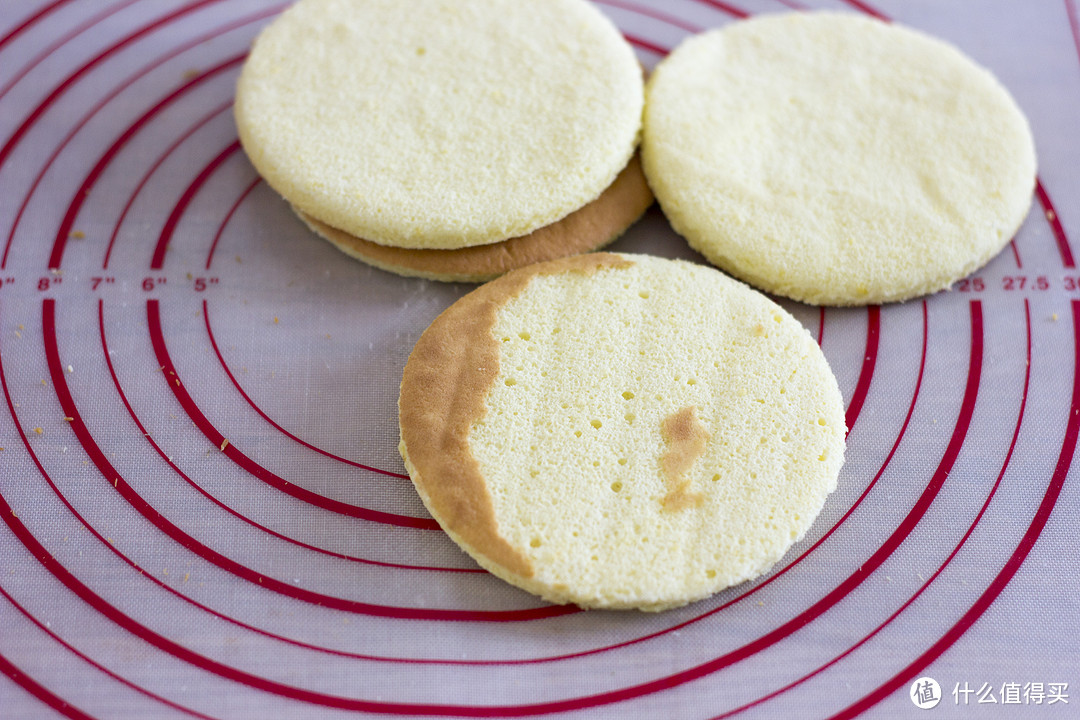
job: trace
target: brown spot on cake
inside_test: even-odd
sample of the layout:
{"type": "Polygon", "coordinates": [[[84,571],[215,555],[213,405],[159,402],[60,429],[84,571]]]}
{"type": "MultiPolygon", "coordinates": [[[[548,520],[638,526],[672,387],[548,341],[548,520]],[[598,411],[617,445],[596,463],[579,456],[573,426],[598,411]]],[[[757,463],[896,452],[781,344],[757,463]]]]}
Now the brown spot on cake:
{"type": "Polygon", "coordinates": [[[712,435],[697,416],[695,407],[687,406],[665,418],[660,425],[666,449],[660,460],[660,466],[669,490],[661,502],[666,510],[676,511],[699,505],[704,497],[699,493],[689,491],[690,480],[686,477],[687,473],[697,460],[704,454],[707,441],[712,435]]]}

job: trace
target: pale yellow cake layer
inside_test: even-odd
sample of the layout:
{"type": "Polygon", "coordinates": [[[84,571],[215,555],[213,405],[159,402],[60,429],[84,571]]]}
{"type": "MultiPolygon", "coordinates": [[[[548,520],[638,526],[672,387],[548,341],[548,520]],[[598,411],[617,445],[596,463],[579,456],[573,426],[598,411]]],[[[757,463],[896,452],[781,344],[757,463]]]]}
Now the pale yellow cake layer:
{"type": "Polygon", "coordinates": [[[380,245],[348,234],[297,211],[301,219],[311,229],[346,254],[381,269],[401,275],[447,282],[484,282],[526,265],[596,250],[614,241],[642,216],[654,200],[643,174],[636,154],[616,179],[597,199],[552,224],[538,229],[527,235],[495,243],[457,249],[408,249],[380,245]]]}
{"type": "Polygon", "coordinates": [[[658,610],[685,604],[766,572],[809,528],[835,485],[843,459],[845,428],[842,398],[826,361],[812,337],[792,316],[761,294],[709,267],[652,257],[601,253],[542,264],[511,273],[458,300],[420,339],[406,367],[400,396],[402,453],[411,477],[430,512],[459,544],[490,572],[551,601],[592,607],[658,610]]]}
{"type": "Polygon", "coordinates": [[[795,13],[744,20],[687,40],[657,67],[648,84],[642,159],[651,186],[673,227],[713,263],[763,289],[806,302],[843,305],[900,300],[940,290],[986,263],[1011,239],[1029,210],[1036,169],[1034,144],[1026,119],[1005,88],[988,72],[948,44],[916,31],[848,13],[795,13]]]}
{"type": "Polygon", "coordinates": [[[601,12],[583,0],[408,0],[301,0],[265,29],[256,41],[238,82],[235,113],[241,141],[251,161],[268,183],[301,211],[333,227],[380,244],[411,248],[458,248],[506,240],[550,224],[593,200],[610,184],[632,155],[639,135],[643,97],[641,70],[629,45],[601,12]]]}

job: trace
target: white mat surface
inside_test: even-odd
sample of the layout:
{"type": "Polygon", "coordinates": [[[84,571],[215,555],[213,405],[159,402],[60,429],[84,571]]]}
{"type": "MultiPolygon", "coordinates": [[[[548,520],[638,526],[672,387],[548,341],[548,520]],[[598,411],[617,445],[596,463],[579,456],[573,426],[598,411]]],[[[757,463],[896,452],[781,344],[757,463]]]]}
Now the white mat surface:
{"type": "MultiPolygon", "coordinates": [[[[998,74],[1031,119],[1040,158],[1040,194],[1014,243],[974,277],[933,298],[883,308],[836,310],[787,305],[821,340],[841,383],[852,428],[841,482],[812,531],[767,578],[661,615],[582,612],[547,606],[483,573],[430,524],[397,456],[396,399],[402,364],[422,328],[467,288],[402,279],[348,260],[306,230],[256,176],[238,148],[229,106],[240,61],[253,36],[281,6],[252,0],[6,0],[0,7],[0,355],[4,394],[0,427],[0,715],[6,717],[212,717],[479,716],[749,718],[922,716],[908,695],[916,678],[934,677],[942,695],[935,717],[1069,717],[1080,708],[1079,479],[1072,466],[1080,415],[1076,374],[1080,336],[1080,170],[1080,18],[1075,0],[947,2],[807,0],[807,6],[878,12],[952,41],[998,74]]],[[[785,10],[792,0],[600,1],[650,66],[689,32],[734,21],[737,14],[785,10]]],[[[614,249],[696,258],[654,209],[614,249]]]]}

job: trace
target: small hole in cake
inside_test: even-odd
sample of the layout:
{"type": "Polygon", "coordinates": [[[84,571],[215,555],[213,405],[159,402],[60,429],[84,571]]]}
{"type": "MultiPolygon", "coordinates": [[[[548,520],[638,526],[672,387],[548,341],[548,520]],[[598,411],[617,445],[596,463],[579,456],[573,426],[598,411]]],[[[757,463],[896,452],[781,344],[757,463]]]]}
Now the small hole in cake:
{"type": "Polygon", "coordinates": [[[625,415],[625,419],[627,423],[633,423],[635,419],[635,415],[632,413],[628,413],[625,415]]]}
{"type": "Polygon", "coordinates": [[[522,331],[524,332],[519,333],[519,337],[523,340],[528,341],[531,339],[531,334],[526,331],[522,331]]]}
{"type": "Polygon", "coordinates": [[[643,291],[639,291],[639,296],[643,299],[648,299],[650,295],[649,291],[647,290],[641,290],[643,291]]]}
{"type": "Polygon", "coordinates": [[[687,380],[687,384],[692,386],[697,384],[695,383],[697,383],[696,379],[692,378],[691,378],[687,380]]]}
{"type": "Polygon", "coordinates": [[[593,419],[591,422],[592,427],[598,429],[602,427],[602,422],[598,419],[593,419]]]}
{"type": "Polygon", "coordinates": [[[618,460],[618,464],[621,465],[626,465],[627,463],[627,459],[625,458],[621,458],[618,460]]]}
{"type": "Polygon", "coordinates": [[[826,420],[823,418],[819,418],[818,420],[818,424],[822,426],[826,426],[827,424],[826,420]]]}
{"type": "Polygon", "coordinates": [[[634,398],[635,397],[633,392],[629,391],[625,391],[622,395],[622,396],[625,400],[629,400],[634,398]]]}
{"type": "Polygon", "coordinates": [[[512,378],[509,378],[504,381],[506,386],[512,386],[516,384],[516,380],[512,378]]]}
{"type": "Polygon", "coordinates": [[[715,578],[716,574],[715,570],[710,569],[706,571],[706,577],[710,579],[715,578]]]}
{"type": "Polygon", "coordinates": [[[823,454],[819,456],[819,461],[825,462],[824,461],[826,460],[826,456],[827,455],[823,454]]]}
{"type": "Polygon", "coordinates": [[[711,479],[714,483],[715,482],[719,481],[720,477],[720,474],[714,474],[711,479]]]}
{"type": "Polygon", "coordinates": [[[582,431],[579,430],[574,432],[575,437],[579,437],[579,439],[582,435],[582,431]]]}
{"type": "Polygon", "coordinates": [[[530,547],[537,548],[541,546],[541,540],[538,538],[533,538],[530,543],[530,547]]]}
{"type": "Polygon", "coordinates": [[[621,482],[617,481],[613,483],[612,482],[611,489],[615,492],[620,492],[623,486],[621,482]]]}

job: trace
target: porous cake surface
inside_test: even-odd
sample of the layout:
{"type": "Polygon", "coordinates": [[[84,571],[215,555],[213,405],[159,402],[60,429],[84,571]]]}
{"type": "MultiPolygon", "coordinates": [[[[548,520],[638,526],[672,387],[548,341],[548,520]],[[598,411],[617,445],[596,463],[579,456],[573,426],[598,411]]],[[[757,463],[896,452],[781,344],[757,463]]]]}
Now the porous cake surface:
{"type": "Polygon", "coordinates": [[[648,180],[672,226],[713,263],[760,288],[806,302],[845,305],[900,300],[940,290],[986,263],[1009,241],[1027,214],[1035,181],[1036,163],[1033,139],[1025,117],[1005,88],[989,73],[953,47],[917,31],[846,13],[793,13],[741,21],[687,40],[659,65],[648,83],[642,153],[648,180]]]}
{"type": "Polygon", "coordinates": [[[834,378],[818,346],[798,321],[763,295],[709,267],[646,256],[595,253],[520,269],[478,288],[445,311],[420,338],[405,368],[399,402],[403,458],[422,500],[452,538],[492,573],[551,601],[593,607],[657,610],[681,605],[763,573],[805,534],[835,485],[843,459],[845,427],[842,400],[834,378]]]}
{"type": "Polygon", "coordinates": [[[642,172],[639,158],[635,155],[611,185],[595,200],[557,221],[523,236],[495,243],[457,249],[410,249],[380,245],[348,234],[297,211],[301,219],[311,229],[348,255],[374,266],[401,275],[450,282],[484,282],[517,268],[536,263],[596,250],[614,241],[652,205],[654,199],[642,172]]]}
{"type": "Polygon", "coordinates": [[[235,113],[243,148],[261,175],[295,207],[325,224],[376,243],[409,248],[460,248],[518,237],[555,221],[595,199],[629,161],[638,140],[643,99],[641,70],[628,43],[601,13],[584,0],[409,0],[301,0],[259,34],[238,82],[235,113]]]}

